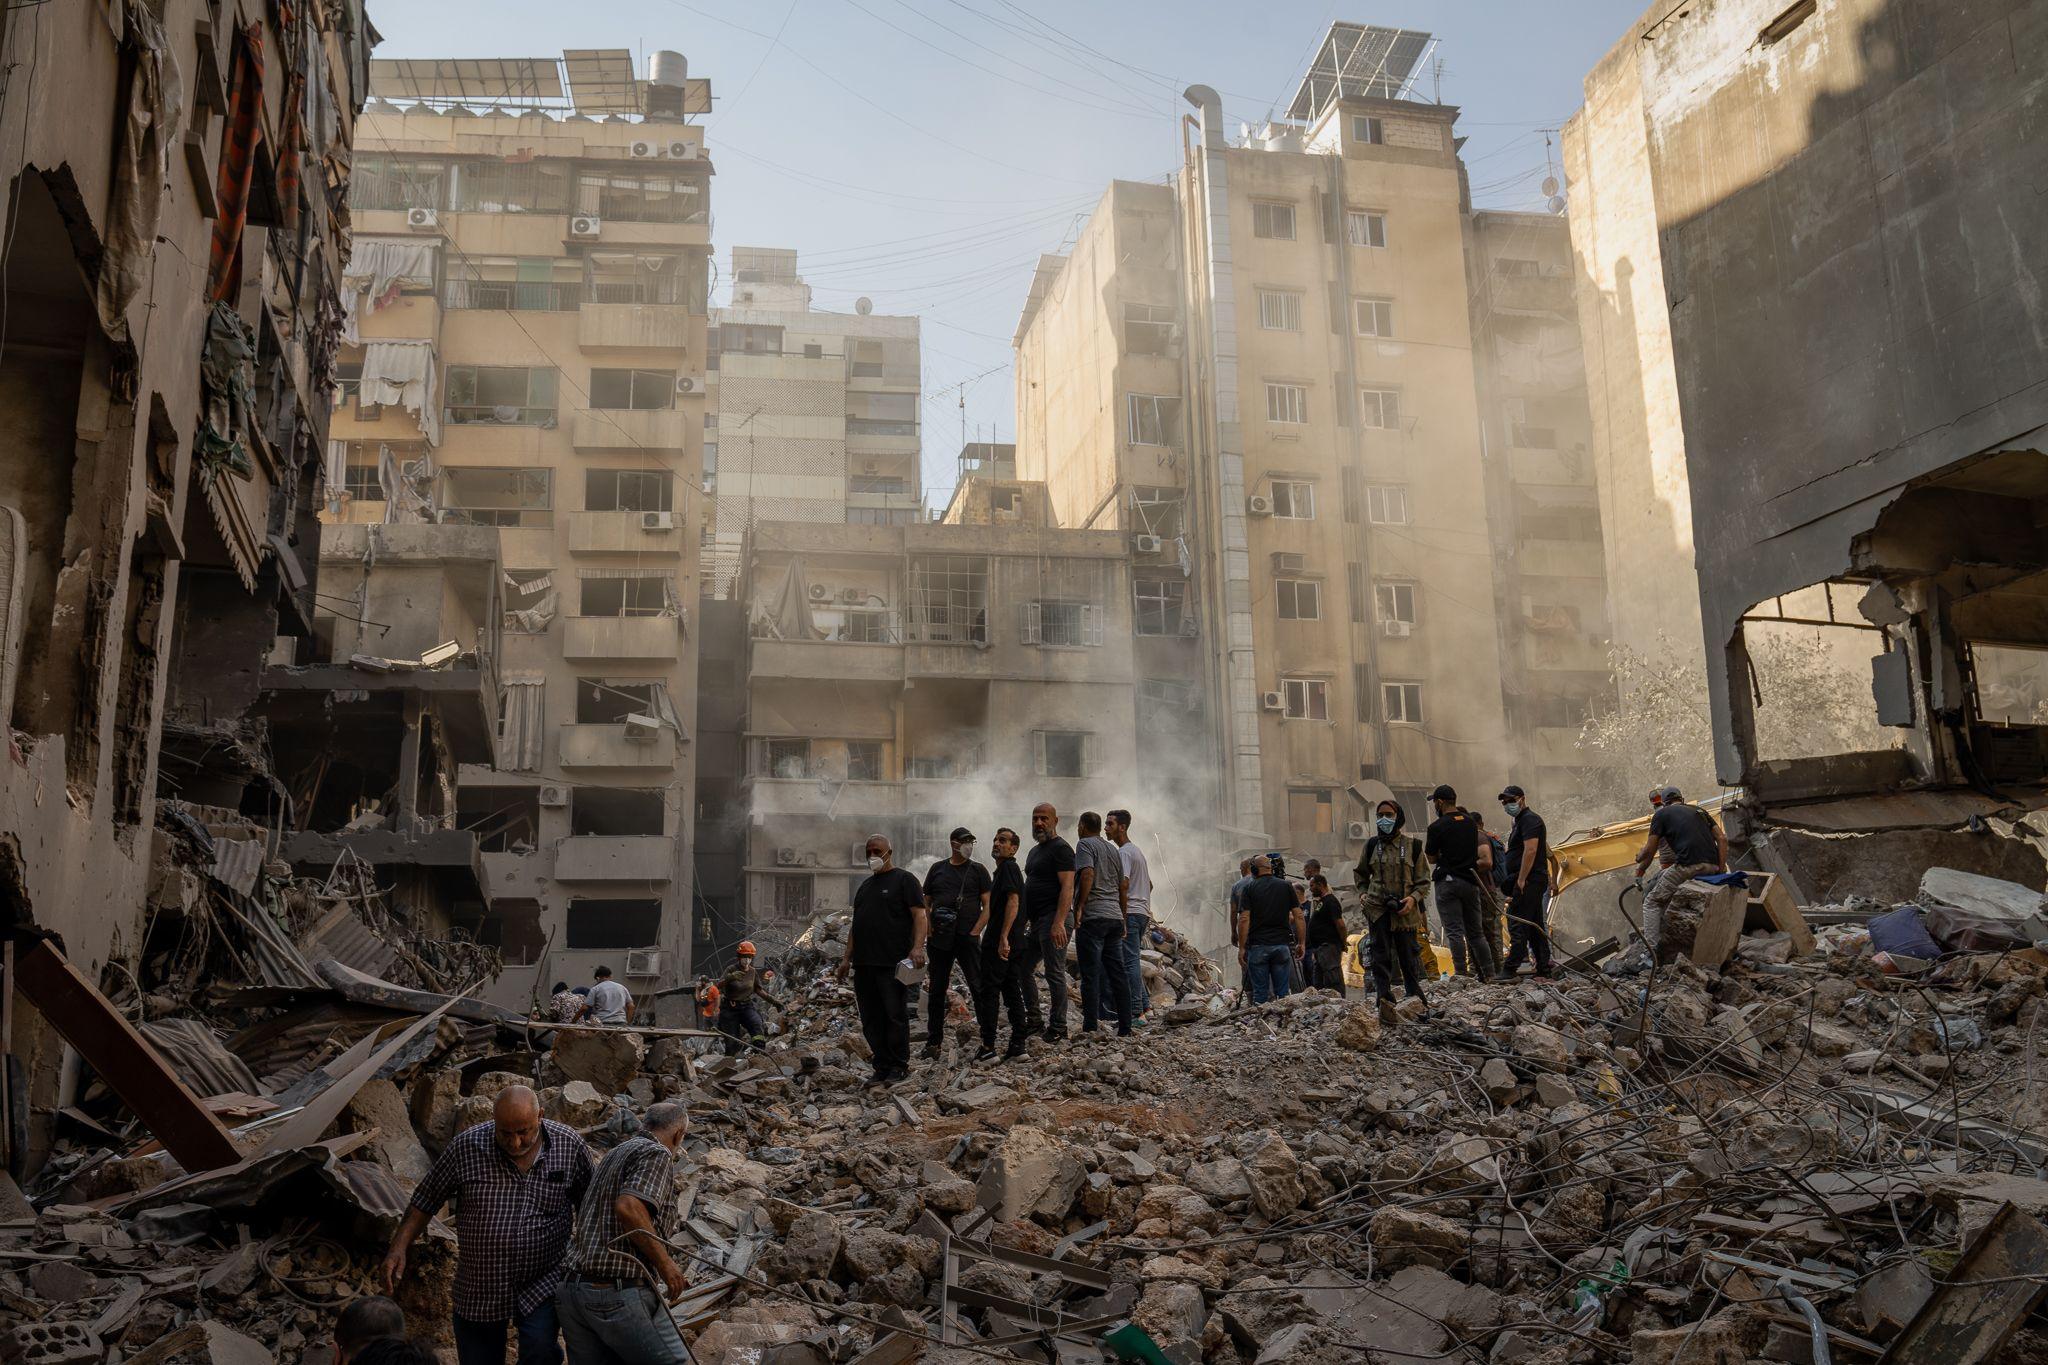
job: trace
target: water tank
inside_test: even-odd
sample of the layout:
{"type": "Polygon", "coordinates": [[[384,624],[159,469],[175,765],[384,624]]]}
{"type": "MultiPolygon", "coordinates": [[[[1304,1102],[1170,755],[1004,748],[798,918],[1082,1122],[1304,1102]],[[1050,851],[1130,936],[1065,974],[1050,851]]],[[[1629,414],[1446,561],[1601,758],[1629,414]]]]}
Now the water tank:
{"type": "Polygon", "coordinates": [[[659,86],[683,87],[687,79],[687,60],[682,54],[669,50],[659,50],[651,54],[649,61],[648,83],[659,86]]]}

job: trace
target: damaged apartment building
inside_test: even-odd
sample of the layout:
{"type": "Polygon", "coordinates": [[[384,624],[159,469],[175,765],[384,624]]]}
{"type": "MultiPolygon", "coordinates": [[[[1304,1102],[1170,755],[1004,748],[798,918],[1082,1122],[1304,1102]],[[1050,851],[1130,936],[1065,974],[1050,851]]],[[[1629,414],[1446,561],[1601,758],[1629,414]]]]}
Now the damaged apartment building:
{"type": "Polygon", "coordinates": [[[1602,477],[1677,515],[1637,525],[1637,564],[1693,557],[1721,781],[1743,785],[1771,816],[1821,828],[1902,819],[1895,803],[1830,814],[1828,799],[1917,787],[1975,788],[1920,807],[1908,823],[1957,826],[2048,776],[2048,618],[2041,609],[2048,544],[2041,533],[2048,478],[2048,316],[2036,285],[2048,238],[2037,192],[2048,166],[2035,115],[2048,84],[2048,4],[2025,0],[1961,7],[1924,0],[1867,0],[1785,6],[1777,0],[1653,6],[1586,79],[1587,104],[1570,131],[1572,223],[1603,416],[1602,477]],[[1756,670],[1754,644],[1794,604],[1797,614],[1868,662],[1872,717],[1892,739],[1857,752],[1789,757],[1758,745],[1759,716],[1802,703],[1756,670]]]}
{"type": "MultiPolygon", "coordinates": [[[[744,862],[750,933],[758,943],[784,946],[817,912],[849,906],[851,890],[866,873],[864,840],[876,831],[890,836],[900,863],[945,856],[953,827],[970,826],[985,857],[998,824],[1024,835],[1031,805],[1044,799],[1059,807],[1068,837],[1083,806],[1145,805],[1134,775],[1141,756],[1135,714],[1142,633],[1134,627],[1127,537],[1111,529],[1062,529],[1042,483],[1018,480],[993,447],[970,452],[943,518],[899,525],[766,522],[755,527],[743,585],[748,611],[744,764],[740,802],[726,818],[744,822],[744,862]]],[[[1149,830],[1157,830],[1167,813],[1154,803],[1149,830]]]]}
{"type": "Polygon", "coordinates": [[[285,7],[238,0],[165,0],[161,5],[16,5],[0,16],[7,196],[0,252],[6,306],[0,356],[0,700],[10,731],[0,770],[0,904],[6,913],[3,1142],[11,1170],[76,1084],[63,1041],[101,1063],[100,1044],[133,1036],[95,987],[135,972],[157,939],[183,933],[193,869],[173,865],[173,847],[214,844],[208,827],[253,830],[216,869],[243,906],[272,894],[255,879],[293,818],[259,717],[265,669],[279,636],[305,641],[315,632],[319,492],[350,235],[350,147],[375,36],[356,0],[285,7]]]}
{"type": "MultiPolygon", "coordinates": [[[[626,50],[571,50],[558,59],[378,61],[360,127],[352,203],[358,235],[329,459],[334,474],[322,555],[363,565],[363,577],[332,566],[335,637],[373,655],[393,652],[373,580],[403,559],[422,575],[403,617],[454,613],[490,647],[490,673],[450,705],[433,798],[453,803],[452,829],[472,844],[488,902],[461,926],[505,958],[491,998],[523,1008],[559,977],[582,981],[604,964],[638,992],[670,984],[688,970],[696,636],[691,610],[698,598],[712,168],[697,117],[710,109],[710,87],[673,52],[656,53],[643,80],[626,50]]],[[[443,875],[464,850],[450,839],[400,850],[443,875]]]]}
{"type": "Polygon", "coordinates": [[[1433,41],[1426,34],[1337,23],[1328,31],[1283,120],[1227,141],[1220,102],[1205,86],[1188,89],[1181,172],[1168,184],[1113,183],[1066,254],[1042,257],[1015,335],[1019,473],[1046,484],[1061,525],[1117,531],[1127,547],[1140,626],[1140,688],[1192,685],[1207,782],[1189,795],[1210,804],[1227,841],[1352,860],[1365,838],[1371,796],[1390,790],[1418,820],[1427,790],[1447,780],[1470,798],[1513,778],[1553,802],[1594,785],[1572,742],[1583,719],[1609,697],[1599,512],[1585,450],[1589,425],[1564,224],[1544,215],[1473,213],[1452,106],[1419,101],[1410,85],[1433,41]]]}

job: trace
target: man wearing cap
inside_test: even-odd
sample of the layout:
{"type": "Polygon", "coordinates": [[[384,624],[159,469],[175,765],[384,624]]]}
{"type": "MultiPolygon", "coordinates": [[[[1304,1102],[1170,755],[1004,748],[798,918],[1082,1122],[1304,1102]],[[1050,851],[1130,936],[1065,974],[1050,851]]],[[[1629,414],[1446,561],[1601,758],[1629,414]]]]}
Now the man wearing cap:
{"type": "Polygon", "coordinates": [[[922,884],[931,924],[927,944],[930,966],[926,1058],[938,1058],[943,1047],[951,972],[957,962],[971,1003],[981,995],[980,939],[988,917],[992,878],[985,867],[972,859],[976,838],[964,825],[951,831],[949,858],[933,863],[922,884]]]}
{"type": "Polygon", "coordinates": [[[722,976],[718,992],[717,1029],[726,1036],[725,1053],[735,1056],[748,1046],[759,1048],[765,1046],[765,1025],[756,999],[765,999],[779,1009],[787,1007],[762,987],[761,974],[756,968],[756,948],[750,941],[744,941],[737,946],[734,964],[722,976]]]}
{"type": "Polygon", "coordinates": [[[1481,841],[1476,823],[1457,802],[1455,790],[1445,783],[1432,790],[1429,799],[1437,816],[1426,830],[1424,851],[1430,865],[1435,903],[1457,975],[1476,975],[1483,981],[1494,979],[1498,967],[1486,935],[1480,877],[1490,870],[1490,845],[1481,841]]]}
{"type": "Polygon", "coordinates": [[[1727,849],[1725,833],[1702,808],[1684,801],[1677,788],[1668,786],[1657,792],[1658,804],[1650,824],[1648,838],[1635,863],[1636,885],[1641,889],[1645,871],[1653,857],[1668,863],[1643,897],[1643,927],[1646,944],[1653,956],[1660,946],[1667,909],[1680,888],[1694,878],[1716,874],[1726,869],[1727,849]]]}
{"type": "Polygon", "coordinates": [[[1548,856],[1547,829],[1541,817],[1528,808],[1525,791],[1517,785],[1508,785],[1498,796],[1511,825],[1507,848],[1510,883],[1509,917],[1510,951],[1502,970],[1504,976],[1513,977],[1525,958],[1533,957],[1537,978],[1548,978],[1552,973],[1551,948],[1547,933],[1546,900],[1548,881],[1548,856]]]}

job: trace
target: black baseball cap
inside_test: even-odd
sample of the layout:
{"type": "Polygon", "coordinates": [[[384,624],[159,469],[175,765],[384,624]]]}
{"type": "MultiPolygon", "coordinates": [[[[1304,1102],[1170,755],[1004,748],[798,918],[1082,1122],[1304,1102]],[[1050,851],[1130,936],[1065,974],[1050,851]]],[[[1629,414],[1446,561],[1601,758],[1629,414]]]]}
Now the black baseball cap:
{"type": "Polygon", "coordinates": [[[1456,792],[1449,784],[1439,784],[1429,795],[1429,800],[1456,803],[1456,792]]]}
{"type": "Polygon", "coordinates": [[[1516,785],[1509,785],[1503,789],[1499,795],[1498,799],[1504,801],[1512,799],[1519,800],[1525,797],[1524,789],[1516,785]]]}
{"type": "Polygon", "coordinates": [[[975,840],[973,833],[965,826],[954,828],[949,839],[954,842],[971,842],[975,840]]]}

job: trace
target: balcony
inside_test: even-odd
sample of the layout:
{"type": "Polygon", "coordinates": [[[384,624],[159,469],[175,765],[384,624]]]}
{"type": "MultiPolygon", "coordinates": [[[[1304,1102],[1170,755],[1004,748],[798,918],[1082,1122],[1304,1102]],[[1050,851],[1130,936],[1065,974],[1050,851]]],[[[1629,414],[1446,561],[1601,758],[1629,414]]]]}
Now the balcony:
{"type": "Polygon", "coordinates": [[[619,724],[566,724],[558,727],[557,756],[559,765],[565,769],[665,770],[675,767],[677,753],[677,736],[665,727],[652,742],[628,740],[624,726],[619,724]]]}
{"type": "Polygon", "coordinates": [[[756,639],[752,644],[750,676],[756,679],[814,679],[841,682],[900,682],[904,675],[904,649],[899,645],[822,641],[799,641],[756,639]]]}
{"type": "Polygon", "coordinates": [[[603,453],[644,450],[685,451],[690,414],[674,409],[583,409],[574,411],[571,420],[571,437],[574,448],[582,453],[603,453]]]}
{"type": "Polygon", "coordinates": [[[808,817],[862,822],[864,827],[875,822],[902,818],[906,813],[903,784],[888,782],[842,782],[832,778],[779,779],[756,777],[747,779],[744,790],[744,805],[750,815],[762,817],[808,817]]]}
{"type": "Polygon", "coordinates": [[[679,617],[654,615],[605,617],[574,616],[566,618],[563,650],[565,659],[577,661],[631,660],[675,660],[680,653],[681,625],[679,617]]]}
{"type": "Polygon", "coordinates": [[[923,501],[918,493],[906,491],[891,492],[848,492],[846,506],[854,508],[916,511],[923,501]]]}
{"type": "Polygon", "coordinates": [[[685,513],[677,512],[653,514],[636,511],[571,512],[567,517],[569,550],[573,554],[651,554],[672,557],[680,555],[683,547],[685,513]],[[650,516],[667,517],[672,529],[650,529],[644,524],[650,516]]]}
{"type": "Polygon", "coordinates": [[[1576,727],[1538,727],[1526,745],[1525,757],[1536,764],[1551,767],[1570,767],[1592,763],[1597,759],[1578,748],[1580,730],[1576,727]]]}
{"type": "Polygon", "coordinates": [[[676,854],[675,841],[660,835],[624,836],[585,836],[566,837],[557,844],[554,873],[556,881],[666,883],[672,879],[676,854]]]}
{"type": "Polygon", "coordinates": [[[1572,277],[1561,269],[1554,273],[1524,274],[1492,274],[1490,282],[1490,294],[1493,307],[1514,312],[1568,314],[1572,312],[1574,291],[1572,277]]]}
{"type": "Polygon", "coordinates": [[[1520,574],[1531,576],[1602,578],[1605,571],[1603,546],[1600,540],[1562,540],[1528,539],[1518,544],[1516,567],[1520,574]]]}
{"type": "Polygon", "coordinates": [[[680,304],[582,302],[579,312],[578,343],[585,351],[633,350],[688,350],[692,328],[692,317],[680,304]]]}
{"type": "MultiPolygon", "coordinates": [[[[709,212],[700,211],[688,215],[688,221],[654,222],[636,222],[603,215],[600,208],[599,227],[594,242],[604,247],[707,248],[711,245],[711,225],[709,212]]],[[[594,240],[587,236],[568,237],[570,220],[564,217],[561,222],[565,238],[579,246],[590,246],[594,240]]]]}
{"type": "Polygon", "coordinates": [[[496,311],[570,312],[578,309],[583,291],[581,282],[519,281],[497,281],[449,279],[444,286],[444,305],[451,311],[481,310],[496,311]]]}

